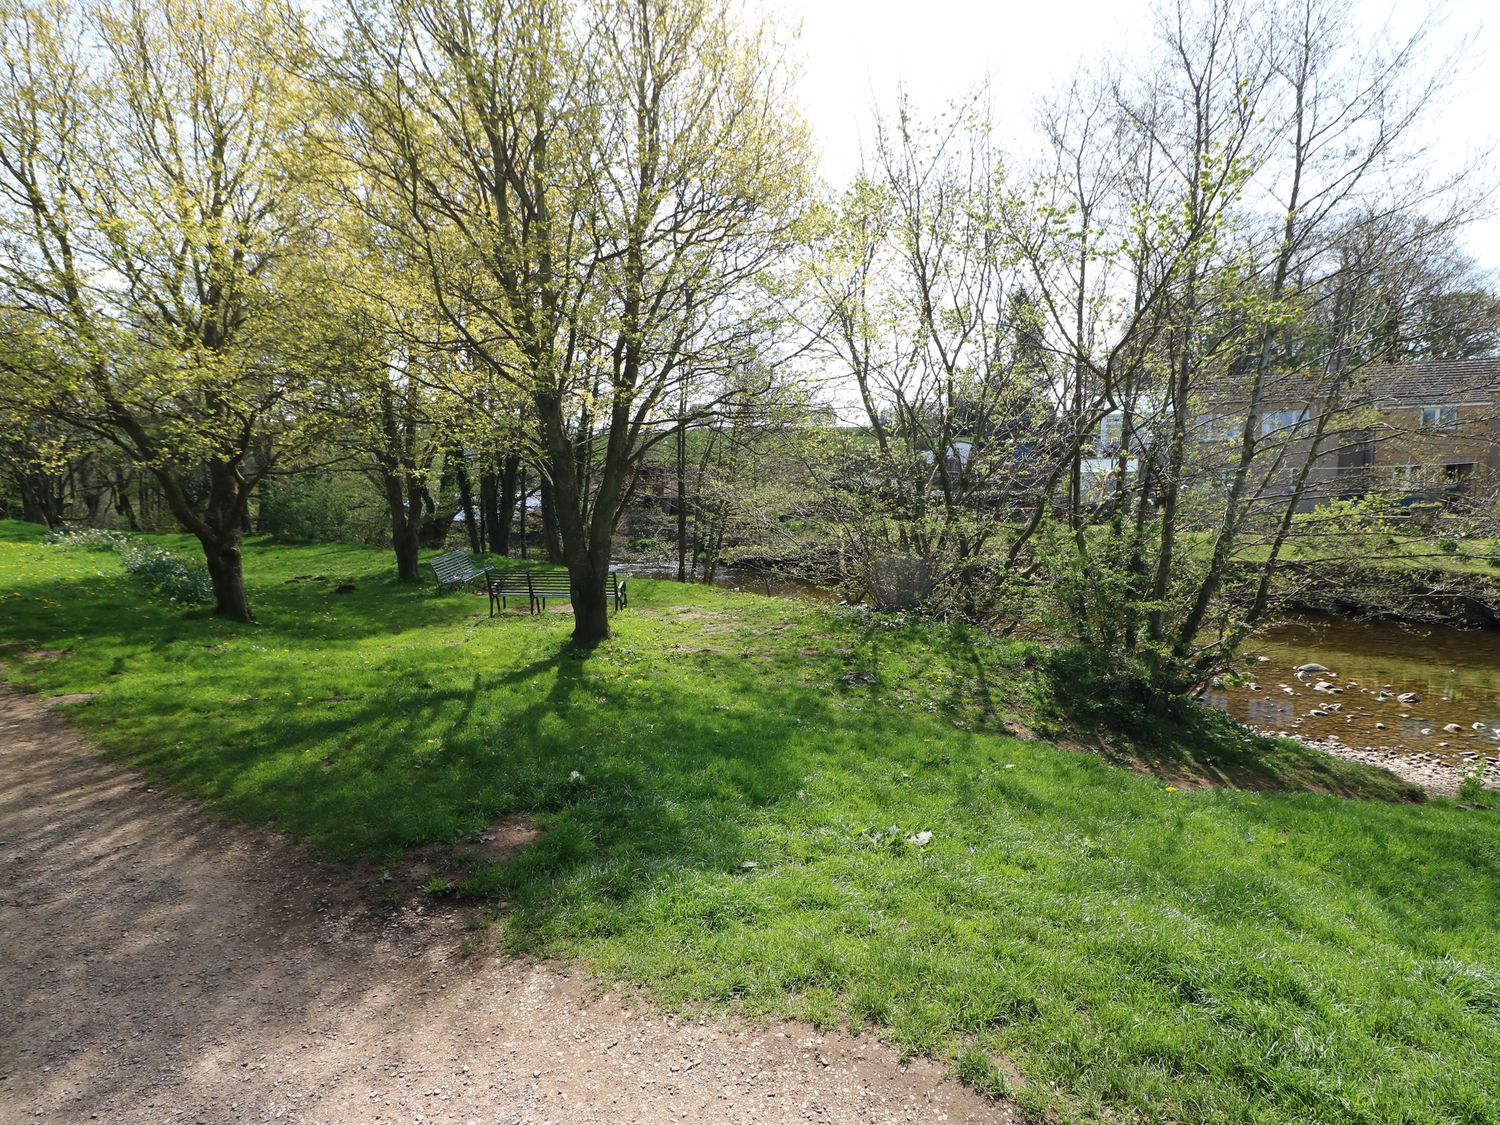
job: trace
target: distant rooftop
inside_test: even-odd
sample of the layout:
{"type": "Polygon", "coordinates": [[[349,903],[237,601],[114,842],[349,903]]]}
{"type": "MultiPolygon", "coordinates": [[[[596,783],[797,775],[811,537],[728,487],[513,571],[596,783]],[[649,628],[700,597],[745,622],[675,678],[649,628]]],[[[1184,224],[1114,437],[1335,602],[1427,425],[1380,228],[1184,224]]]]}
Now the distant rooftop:
{"type": "Polygon", "coordinates": [[[1469,400],[1490,401],[1500,395],[1500,358],[1449,361],[1426,361],[1373,365],[1361,369],[1355,377],[1368,391],[1377,407],[1415,406],[1425,404],[1455,403],[1469,400]]]}

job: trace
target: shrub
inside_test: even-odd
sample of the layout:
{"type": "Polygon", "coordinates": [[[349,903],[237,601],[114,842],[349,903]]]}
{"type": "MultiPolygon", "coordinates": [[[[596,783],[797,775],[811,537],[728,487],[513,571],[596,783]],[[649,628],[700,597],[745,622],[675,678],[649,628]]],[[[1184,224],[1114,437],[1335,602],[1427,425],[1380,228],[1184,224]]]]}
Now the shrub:
{"type": "Polygon", "coordinates": [[[1134,653],[1082,645],[1043,650],[1041,657],[1043,675],[1050,685],[1050,694],[1070,721],[1088,727],[1108,729],[1149,741],[1187,719],[1198,717],[1190,704],[1191,678],[1187,669],[1169,656],[1151,649],[1134,653]]]}
{"type": "Polygon", "coordinates": [[[79,548],[91,550],[120,552],[137,542],[123,533],[104,529],[88,527],[58,527],[49,531],[43,540],[44,544],[79,548]]]}
{"type": "Polygon", "coordinates": [[[349,542],[375,544],[388,542],[390,534],[389,517],[375,492],[362,477],[343,474],[301,476],[269,482],[261,488],[256,530],[290,542],[349,542]]]}
{"type": "Polygon", "coordinates": [[[1436,545],[1439,551],[1446,554],[1456,554],[1459,549],[1459,543],[1455,540],[1446,538],[1438,540],[1436,545]]]}
{"type": "Polygon", "coordinates": [[[213,600],[211,580],[205,566],[181,555],[163,548],[143,544],[131,547],[123,552],[122,559],[125,569],[171,601],[183,604],[201,604],[213,600]]]}
{"type": "Polygon", "coordinates": [[[1473,805],[1484,804],[1487,795],[1484,783],[1484,764],[1480,763],[1466,772],[1462,777],[1456,796],[1460,802],[1473,805]]]}

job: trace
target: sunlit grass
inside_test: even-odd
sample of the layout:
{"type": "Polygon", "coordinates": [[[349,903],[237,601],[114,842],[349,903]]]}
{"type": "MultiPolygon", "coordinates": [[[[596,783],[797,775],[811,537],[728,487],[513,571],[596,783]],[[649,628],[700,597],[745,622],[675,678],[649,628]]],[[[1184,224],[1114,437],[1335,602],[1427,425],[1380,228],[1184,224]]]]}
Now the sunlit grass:
{"type": "MultiPolygon", "coordinates": [[[[1494,1059],[1500,1056],[1500,835],[1495,813],[1331,796],[1175,787],[1084,753],[997,734],[1003,723],[1045,718],[1052,701],[1024,646],[964,632],[668,583],[632,582],[632,607],[615,618],[616,637],[586,658],[568,649],[569,615],[487,617],[484,599],[398,586],[384,551],[251,544],[246,568],[259,624],[241,627],[151,602],[110,555],[40,546],[32,529],[0,524],[0,640],[66,651],[55,660],[0,649],[4,673],[39,691],[98,693],[70,713],[107,750],[236,816],[293,832],[332,858],[387,860],[412,844],[468,839],[499,816],[523,812],[547,830],[516,862],[471,873],[460,892],[499,904],[497,938],[512,949],[580,957],[606,979],[637,982],[667,1006],[705,1005],[876,1028],[908,1050],[950,1059],[981,1089],[1009,1092],[1034,1112],[1197,1122],[1476,1122],[1500,1120],[1494,1059]]],[[[1162,747],[1185,761],[1232,759],[1227,775],[1379,793],[1387,781],[1209,724],[1202,745],[1162,747]]]]}

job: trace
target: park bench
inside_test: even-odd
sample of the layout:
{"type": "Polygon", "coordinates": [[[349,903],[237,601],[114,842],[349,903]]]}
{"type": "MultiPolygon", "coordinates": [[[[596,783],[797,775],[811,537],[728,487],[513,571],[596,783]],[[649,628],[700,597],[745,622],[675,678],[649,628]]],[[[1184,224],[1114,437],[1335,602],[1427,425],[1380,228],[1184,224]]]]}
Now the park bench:
{"type": "Polygon", "coordinates": [[[439,555],[429,561],[440,588],[454,586],[467,585],[476,579],[491,574],[491,568],[478,566],[464,551],[449,551],[439,555]]]}
{"type": "MultiPolygon", "coordinates": [[[[545,611],[547,599],[571,599],[570,579],[567,571],[548,571],[527,570],[507,572],[489,571],[485,576],[490,605],[490,616],[494,615],[497,601],[502,609],[507,608],[509,598],[527,596],[530,613],[545,611]]],[[[616,611],[628,606],[627,581],[614,570],[607,575],[606,594],[613,600],[616,611]]]]}

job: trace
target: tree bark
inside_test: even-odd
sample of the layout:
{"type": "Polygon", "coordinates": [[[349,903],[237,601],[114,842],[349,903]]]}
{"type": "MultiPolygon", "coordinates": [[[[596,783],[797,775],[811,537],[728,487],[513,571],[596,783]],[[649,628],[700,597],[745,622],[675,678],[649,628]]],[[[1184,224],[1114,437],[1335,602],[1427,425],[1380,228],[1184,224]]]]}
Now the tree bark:
{"type": "Polygon", "coordinates": [[[398,581],[415,584],[421,582],[419,567],[420,535],[420,522],[413,520],[407,520],[404,527],[393,527],[393,547],[397,562],[398,581]]]}
{"type": "Polygon", "coordinates": [[[497,504],[492,529],[492,550],[504,556],[509,556],[511,533],[515,512],[520,465],[520,457],[516,453],[505,456],[499,476],[497,504]]]}
{"type": "Polygon", "coordinates": [[[540,490],[543,535],[547,561],[554,564],[560,564],[565,561],[559,529],[555,494],[551,486],[544,477],[541,483],[540,490]]]}
{"type": "Polygon", "coordinates": [[[241,623],[253,622],[254,618],[244,585],[241,524],[250,493],[259,480],[247,480],[239,473],[237,464],[224,461],[213,461],[208,464],[209,493],[202,512],[194,509],[176,476],[167,468],[153,466],[151,470],[160,484],[169,509],[180,524],[198,539],[203,550],[215,598],[215,613],[241,623]]]}
{"type": "Polygon", "coordinates": [[[419,554],[423,537],[423,488],[416,482],[404,488],[401,479],[388,472],[382,472],[383,482],[389,512],[392,536],[391,540],[396,560],[398,582],[420,583],[419,554]]]}
{"type": "Polygon", "coordinates": [[[450,455],[455,461],[455,474],[459,489],[461,507],[464,514],[464,520],[471,551],[478,555],[482,549],[479,534],[480,530],[477,518],[470,478],[462,451],[456,449],[450,455]]]}
{"type": "Polygon", "coordinates": [[[687,553],[688,549],[687,538],[686,473],[685,436],[683,425],[679,420],[676,438],[676,498],[677,558],[677,582],[688,582],[687,553]]]}
{"type": "Polygon", "coordinates": [[[130,499],[128,483],[121,472],[117,470],[114,474],[114,497],[113,501],[116,509],[127,521],[127,525],[131,531],[139,532],[141,528],[130,499]]]}
{"type": "Polygon", "coordinates": [[[254,620],[244,585],[240,530],[236,522],[231,530],[216,539],[200,536],[212,584],[215,600],[215,613],[238,622],[248,623],[254,620]]]}
{"type": "Polygon", "coordinates": [[[596,548],[572,554],[568,561],[570,588],[575,620],[572,642],[579,647],[592,647],[610,637],[609,618],[610,601],[606,587],[609,565],[608,550],[601,552],[596,548]]]}

